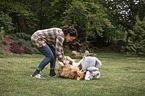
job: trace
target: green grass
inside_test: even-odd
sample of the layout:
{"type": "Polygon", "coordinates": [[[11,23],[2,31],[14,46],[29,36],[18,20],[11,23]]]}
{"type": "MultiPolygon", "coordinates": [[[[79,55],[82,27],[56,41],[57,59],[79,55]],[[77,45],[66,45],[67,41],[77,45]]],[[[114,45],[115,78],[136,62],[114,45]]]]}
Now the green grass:
{"type": "MultiPolygon", "coordinates": [[[[88,81],[83,80],[79,81],[71,79],[63,78],[49,78],[47,77],[49,73],[49,65],[45,68],[41,74],[41,75],[45,77],[45,79],[39,79],[30,77],[30,76],[34,71],[35,69],[44,57],[45,56],[39,55],[25,55],[27,54],[21,55],[9,55],[1,54],[0,57],[0,96],[145,96],[145,57],[137,57],[118,53],[108,52],[97,52],[97,57],[101,60],[103,65],[100,70],[102,76],[98,79],[99,80],[95,79],[88,81]]],[[[56,64],[56,68],[58,67],[56,64]]],[[[76,60],[79,61],[79,59],[76,60]]]]}

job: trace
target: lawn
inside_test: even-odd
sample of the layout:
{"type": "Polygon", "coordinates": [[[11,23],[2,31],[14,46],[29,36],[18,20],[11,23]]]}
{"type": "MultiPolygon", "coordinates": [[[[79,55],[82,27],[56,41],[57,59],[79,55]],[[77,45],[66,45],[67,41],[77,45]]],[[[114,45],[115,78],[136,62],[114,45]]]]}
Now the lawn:
{"type": "MultiPolygon", "coordinates": [[[[98,80],[96,79],[95,79],[88,81],[83,80],[79,81],[73,79],[61,78],[60,77],[54,78],[49,78],[47,77],[49,73],[49,65],[45,68],[41,74],[41,75],[45,77],[45,79],[39,79],[30,77],[30,76],[38,65],[44,56],[36,54],[35,55],[19,54],[9,55],[1,54],[0,57],[0,81],[0,96],[145,96],[145,57],[138,57],[119,53],[109,52],[96,52],[96,57],[102,61],[103,66],[100,68],[101,76],[98,80]]],[[[81,59],[76,59],[77,62],[81,59]]],[[[58,67],[57,63],[56,65],[56,69],[58,67]]]]}

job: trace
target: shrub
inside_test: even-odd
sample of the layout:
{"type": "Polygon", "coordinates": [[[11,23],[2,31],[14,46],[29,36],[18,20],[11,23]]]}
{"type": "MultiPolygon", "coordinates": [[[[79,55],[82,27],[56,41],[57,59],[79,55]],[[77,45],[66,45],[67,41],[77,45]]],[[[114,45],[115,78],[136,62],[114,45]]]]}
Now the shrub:
{"type": "Polygon", "coordinates": [[[24,48],[24,53],[28,54],[32,54],[33,52],[27,47],[24,48]]]}
{"type": "Polygon", "coordinates": [[[24,49],[18,44],[13,44],[12,46],[11,44],[10,50],[15,53],[22,54],[20,53],[24,53],[24,49]]]}
{"type": "MultiPolygon", "coordinates": [[[[14,41],[12,45],[18,44],[19,45],[24,49],[23,53],[32,54],[33,52],[32,46],[30,45],[32,45],[30,40],[31,36],[25,33],[18,33],[10,35],[13,36],[10,38],[14,40],[14,41]]],[[[15,51],[15,53],[16,53],[16,52],[15,51]]],[[[19,52],[18,51],[18,53],[19,53],[19,52]]]]}
{"type": "Polygon", "coordinates": [[[23,39],[27,41],[31,40],[31,36],[25,33],[15,33],[17,34],[13,34],[11,35],[13,40],[23,39]]]}
{"type": "Polygon", "coordinates": [[[4,32],[3,27],[1,27],[0,34],[0,44],[1,44],[4,37],[5,30],[4,32]]]}
{"type": "MultiPolygon", "coordinates": [[[[35,48],[34,49],[32,47],[33,47],[31,41],[30,41],[31,36],[25,33],[16,33],[16,34],[12,34],[11,36],[12,36],[11,39],[13,39],[15,41],[11,44],[13,46],[13,45],[18,45],[21,46],[24,49],[24,51],[20,51],[27,54],[32,54],[32,53],[35,53],[35,54],[40,54],[40,52],[35,48]]],[[[14,51],[15,53],[19,53],[19,50],[15,48],[13,50],[16,49],[16,50],[14,51]],[[18,51],[18,52],[15,52],[15,51],[18,51]]],[[[13,51],[12,51],[13,52],[13,51]]]]}

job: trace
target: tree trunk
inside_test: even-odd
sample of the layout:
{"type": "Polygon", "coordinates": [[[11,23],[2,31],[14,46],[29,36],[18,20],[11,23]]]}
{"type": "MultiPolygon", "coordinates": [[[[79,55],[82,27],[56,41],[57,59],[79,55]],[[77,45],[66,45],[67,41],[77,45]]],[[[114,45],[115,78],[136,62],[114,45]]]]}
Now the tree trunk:
{"type": "Polygon", "coordinates": [[[18,26],[20,31],[25,33],[27,30],[26,29],[26,25],[23,17],[18,17],[18,23],[19,25],[18,26]]]}

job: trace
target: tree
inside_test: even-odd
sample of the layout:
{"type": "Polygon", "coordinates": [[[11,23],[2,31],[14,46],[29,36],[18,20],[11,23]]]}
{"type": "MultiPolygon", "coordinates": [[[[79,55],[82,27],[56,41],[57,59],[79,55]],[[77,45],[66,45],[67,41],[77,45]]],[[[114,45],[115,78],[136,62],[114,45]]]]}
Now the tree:
{"type": "Polygon", "coordinates": [[[127,38],[128,43],[127,50],[128,50],[136,54],[141,55],[139,54],[144,54],[145,56],[145,17],[144,17],[142,22],[139,18],[139,16],[136,17],[137,23],[136,21],[134,28],[133,26],[133,30],[128,30],[128,40],[127,38]]]}
{"type": "Polygon", "coordinates": [[[106,15],[103,9],[99,4],[94,4],[96,3],[89,1],[91,2],[84,2],[77,0],[73,0],[70,6],[63,14],[65,15],[62,19],[62,24],[65,25],[65,24],[74,25],[78,30],[79,34],[81,37],[92,38],[96,38],[97,35],[101,37],[103,36],[103,31],[104,33],[103,27],[105,26],[107,28],[113,28],[113,26],[112,26],[110,21],[107,18],[107,13],[106,15]]]}
{"type": "Polygon", "coordinates": [[[108,42],[120,39],[124,39],[126,31],[125,32],[123,26],[120,25],[116,27],[113,25],[109,19],[109,15],[107,14],[106,13],[107,9],[100,5],[96,0],[72,0],[72,2],[67,10],[63,13],[64,15],[64,17],[62,19],[62,25],[63,25],[67,24],[72,25],[77,29],[79,33],[79,37],[84,39],[86,42],[89,41],[96,41],[96,45],[99,45],[96,47],[103,47],[104,42],[108,42]]]}
{"type": "Polygon", "coordinates": [[[23,4],[19,2],[14,1],[16,2],[14,2],[10,0],[8,1],[10,2],[4,1],[3,0],[0,4],[1,5],[0,8],[3,13],[8,15],[12,20],[12,22],[14,25],[15,30],[14,31],[13,33],[19,32],[23,32],[31,34],[28,32],[34,32],[31,30],[34,30],[35,24],[35,23],[37,20],[34,16],[33,12],[31,11],[29,7],[24,4],[23,4]]]}
{"type": "Polygon", "coordinates": [[[140,15],[139,16],[142,21],[145,15],[144,8],[145,10],[145,0],[108,0],[102,1],[100,0],[100,2],[106,9],[107,7],[107,11],[106,11],[109,16],[110,16],[110,20],[115,24],[120,24],[127,29],[132,29],[136,21],[136,15],[140,15]]]}
{"type": "Polygon", "coordinates": [[[3,27],[5,32],[9,32],[14,29],[12,21],[12,19],[9,15],[2,12],[0,12],[0,27],[3,27]]]}

